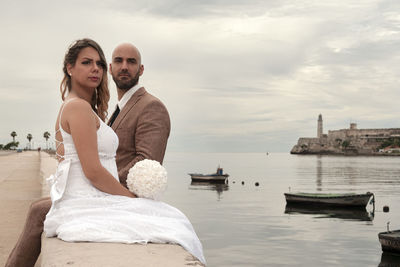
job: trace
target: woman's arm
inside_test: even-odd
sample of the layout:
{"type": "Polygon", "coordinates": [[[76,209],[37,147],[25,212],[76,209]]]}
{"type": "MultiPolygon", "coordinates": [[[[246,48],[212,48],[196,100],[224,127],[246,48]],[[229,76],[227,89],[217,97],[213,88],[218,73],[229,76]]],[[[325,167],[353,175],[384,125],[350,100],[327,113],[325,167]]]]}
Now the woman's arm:
{"type": "Polygon", "coordinates": [[[135,195],[119,183],[102,165],[99,158],[97,144],[97,125],[98,119],[94,114],[89,103],[83,100],[79,99],[70,102],[64,108],[61,124],[65,130],[69,131],[72,136],[78,155],[80,161],[85,175],[96,188],[104,192],[115,195],[119,195],[131,197],[135,197],[135,195]]]}

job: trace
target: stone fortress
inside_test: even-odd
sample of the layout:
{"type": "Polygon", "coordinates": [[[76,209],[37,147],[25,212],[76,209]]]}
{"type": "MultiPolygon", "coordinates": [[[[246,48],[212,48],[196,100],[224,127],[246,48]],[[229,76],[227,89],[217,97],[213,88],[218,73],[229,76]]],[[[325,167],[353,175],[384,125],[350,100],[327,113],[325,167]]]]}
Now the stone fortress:
{"type": "Polygon", "coordinates": [[[374,129],[357,129],[357,123],[350,123],[350,129],[329,130],[327,135],[323,133],[323,124],[322,115],[320,114],[318,118],[317,137],[315,138],[311,138],[301,137],[291,151],[290,154],[327,154],[350,155],[400,155],[400,128],[374,129]]]}

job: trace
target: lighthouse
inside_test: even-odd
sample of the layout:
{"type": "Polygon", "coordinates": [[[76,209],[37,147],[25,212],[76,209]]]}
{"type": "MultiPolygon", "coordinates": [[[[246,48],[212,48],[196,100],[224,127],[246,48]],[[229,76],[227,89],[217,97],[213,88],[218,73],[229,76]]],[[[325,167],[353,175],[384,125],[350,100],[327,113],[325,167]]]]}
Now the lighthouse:
{"type": "Polygon", "coordinates": [[[323,136],[323,123],[322,116],[323,115],[319,114],[318,119],[317,135],[318,138],[322,138],[323,136]]]}

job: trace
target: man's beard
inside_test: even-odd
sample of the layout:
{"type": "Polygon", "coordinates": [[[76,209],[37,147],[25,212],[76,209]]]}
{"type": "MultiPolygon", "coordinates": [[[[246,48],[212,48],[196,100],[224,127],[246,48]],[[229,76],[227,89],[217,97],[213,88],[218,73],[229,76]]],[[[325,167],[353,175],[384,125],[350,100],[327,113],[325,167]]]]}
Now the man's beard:
{"type": "Polygon", "coordinates": [[[130,89],[136,85],[137,85],[139,80],[140,74],[140,70],[138,70],[138,71],[134,77],[132,79],[128,80],[118,80],[118,76],[120,73],[116,76],[112,76],[113,79],[118,89],[120,89],[126,91],[130,89]]]}

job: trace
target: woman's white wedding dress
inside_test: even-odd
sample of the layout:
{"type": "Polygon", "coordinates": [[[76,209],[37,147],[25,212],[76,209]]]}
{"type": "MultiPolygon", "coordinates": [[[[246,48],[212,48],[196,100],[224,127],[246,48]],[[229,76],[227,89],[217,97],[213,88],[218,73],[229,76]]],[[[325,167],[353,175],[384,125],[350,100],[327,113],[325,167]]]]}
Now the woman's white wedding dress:
{"type": "MultiPolygon", "coordinates": [[[[96,189],[84,175],[71,135],[64,131],[59,124],[60,131],[63,139],[64,151],[63,160],[59,163],[56,173],[49,178],[52,185],[50,193],[52,201],[52,205],[44,223],[44,230],[47,237],[56,236],[65,241],[81,241],[127,243],[172,243],[180,245],[205,264],[205,260],[201,244],[191,224],[185,215],[177,209],[163,202],[142,198],[131,198],[108,194],[96,189]]],[[[118,137],[110,127],[100,120],[100,126],[97,133],[99,157],[103,166],[119,181],[115,157],[118,144],[118,137]]]]}

